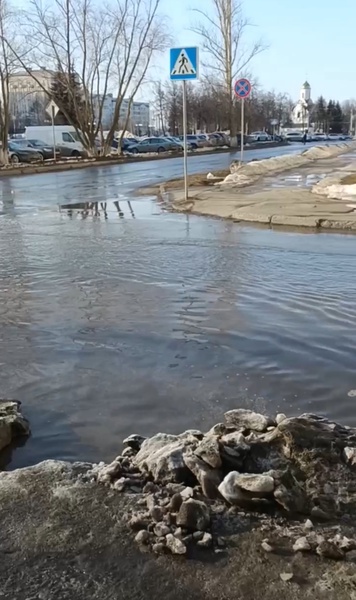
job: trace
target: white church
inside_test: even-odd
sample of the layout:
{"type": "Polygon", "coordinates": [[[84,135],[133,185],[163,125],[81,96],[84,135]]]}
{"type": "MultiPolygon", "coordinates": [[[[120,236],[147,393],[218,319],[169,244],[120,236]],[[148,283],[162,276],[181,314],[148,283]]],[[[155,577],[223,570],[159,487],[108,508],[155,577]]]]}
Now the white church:
{"type": "Polygon", "coordinates": [[[300,91],[300,95],[299,99],[297,103],[294,107],[291,114],[291,121],[292,123],[288,130],[291,131],[295,130],[300,131],[310,131],[311,127],[310,120],[311,111],[313,107],[313,103],[311,97],[311,88],[310,84],[306,81],[302,86],[300,91]]]}

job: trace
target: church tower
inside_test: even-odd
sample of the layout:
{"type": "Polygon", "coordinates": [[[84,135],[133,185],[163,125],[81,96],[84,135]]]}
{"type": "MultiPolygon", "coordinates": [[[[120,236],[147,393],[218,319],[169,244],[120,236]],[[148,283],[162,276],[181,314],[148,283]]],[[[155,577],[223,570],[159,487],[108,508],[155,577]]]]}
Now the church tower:
{"type": "Polygon", "coordinates": [[[310,102],[311,98],[311,88],[310,84],[306,81],[303,85],[300,92],[300,100],[304,103],[308,104],[310,102]]]}

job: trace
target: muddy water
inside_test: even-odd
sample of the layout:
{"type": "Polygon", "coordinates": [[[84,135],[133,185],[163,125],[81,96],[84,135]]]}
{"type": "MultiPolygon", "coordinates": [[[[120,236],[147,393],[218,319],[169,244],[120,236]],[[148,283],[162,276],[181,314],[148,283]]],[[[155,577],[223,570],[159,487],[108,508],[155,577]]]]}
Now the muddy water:
{"type": "Polygon", "coordinates": [[[175,432],[192,427],[206,428],[221,417],[224,410],[238,405],[269,411],[319,411],[346,423],[356,424],[355,398],[347,394],[356,387],[355,355],[356,325],[356,240],[352,235],[292,233],[240,227],[232,223],[171,214],[163,211],[152,199],[133,199],[128,203],[119,189],[96,192],[107,204],[83,205],[73,181],[66,189],[57,178],[45,180],[37,194],[26,192],[25,179],[19,183],[3,182],[0,210],[0,323],[1,396],[20,398],[32,423],[33,435],[26,445],[13,451],[9,467],[31,464],[46,458],[106,460],[116,455],[123,437],[133,431],[148,435],[160,430],[175,432]]]}

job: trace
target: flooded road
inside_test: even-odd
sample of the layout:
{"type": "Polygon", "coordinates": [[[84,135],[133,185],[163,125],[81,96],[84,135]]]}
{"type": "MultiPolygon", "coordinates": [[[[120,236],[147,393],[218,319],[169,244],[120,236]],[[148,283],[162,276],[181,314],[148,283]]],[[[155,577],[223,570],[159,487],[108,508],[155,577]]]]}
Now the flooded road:
{"type": "Polygon", "coordinates": [[[147,168],[147,178],[158,176],[151,163],[139,163],[121,168],[91,169],[76,172],[9,179],[0,182],[0,304],[1,396],[22,399],[24,411],[31,421],[33,436],[24,447],[13,450],[10,468],[34,463],[46,458],[109,460],[118,454],[122,438],[133,431],[146,435],[159,431],[177,432],[190,427],[207,428],[220,418],[224,410],[238,406],[282,412],[318,411],[349,424],[356,424],[355,399],[347,394],[356,387],[355,354],[356,324],[356,241],[353,235],[297,233],[242,227],[229,222],[167,213],[152,199],[136,198],[127,191],[145,183],[142,174],[147,168]],[[99,200],[98,209],[74,207],[81,201],[99,200]],[[73,204],[73,210],[60,209],[62,204],[73,204]]]}

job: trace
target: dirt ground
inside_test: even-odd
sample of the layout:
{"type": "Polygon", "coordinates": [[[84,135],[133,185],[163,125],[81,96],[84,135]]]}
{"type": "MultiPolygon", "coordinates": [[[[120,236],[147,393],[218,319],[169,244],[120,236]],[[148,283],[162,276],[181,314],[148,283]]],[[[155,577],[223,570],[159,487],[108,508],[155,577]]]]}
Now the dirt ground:
{"type": "Polygon", "coordinates": [[[356,575],[355,564],[333,562],[313,556],[283,552],[267,554],[261,549],[261,542],[267,533],[259,530],[249,518],[241,516],[224,531],[228,548],[218,553],[211,550],[201,550],[199,555],[188,557],[156,556],[140,552],[126,523],[125,517],[138,496],[125,496],[94,483],[81,483],[77,475],[84,470],[82,466],[49,461],[35,467],[0,474],[0,518],[1,528],[0,551],[0,597],[6,600],[241,600],[298,600],[302,599],[324,600],[356,600],[356,575]],[[281,580],[281,573],[293,573],[293,578],[287,582],[281,580]]]}

